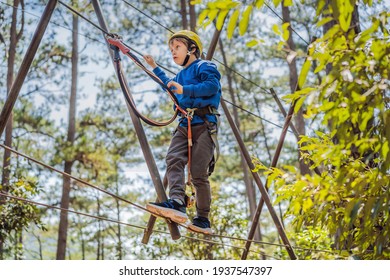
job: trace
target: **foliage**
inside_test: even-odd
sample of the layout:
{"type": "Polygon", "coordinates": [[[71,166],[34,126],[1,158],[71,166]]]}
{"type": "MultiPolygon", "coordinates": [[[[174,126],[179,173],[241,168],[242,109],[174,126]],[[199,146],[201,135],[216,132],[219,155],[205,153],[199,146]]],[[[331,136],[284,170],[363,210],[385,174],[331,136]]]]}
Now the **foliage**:
{"type": "MultiPolygon", "coordinates": [[[[307,22],[318,21],[318,27],[334,18],[337,26],[313,44],[299,80],[303,90],[288,97],[288,101],[298,100],[297,109],[305,102],[312,102],[305,112],[313,122],[319,119],[325,121],[315,136],[302,138],[301,143],[306,145],[304,157],[312,161],[324,172],[320,175],[298,177],[295,168],[274,169],[270,174],[278,189],[276,202],[288,207],[287,216],[295,218],[292,226],[287,223],[288,234],[295,246],[316,249],[321,251],[295,250],[300,259],[322,259],[343,258],[349,248],[359,258],[387,258],[387,253],[377,245],[386,246],[388,229],[388,190],[388,141],[389,137],[388,92],[384,93],[388,78],[388,47],[383,39],[388,35],[386,27],[388,15],[377,16],[374,24],[357,36],[348,32],[354,1],[334,1],[328,11],[323,10],[325,1],[316,1],[318,14],[307,22]],[[329,62],[333,63],[333,70],[320,86],[313,85],[314,74],[321,74],[329,62]]],[[[71,36],[60,25],[70,26],[71,14],[61,6],[52,16],[57,25],[50,24],[31,72],[21,92],[35,105],[37,101],[33,93],[40,95],[38,108],[27,102],[18,103],[22,113],[16,113],[16,146],[28,154],[58,167],[65,160],[75,160],[73,174],[120,196],[140,204],[156,197],[149,177],[141,175],[143,180],[129,179],[127,175],[135,169],[140,170],[144,161],[124,102],[113,74],[100,32],[80,19],[80,52],[86,60],[82,61],[79,90],[89,98],[79,99],[77,133],[74,145],[65,142],[63,117],[66,113],[67,99],[70,77],[70,55],[69,44],[63,42],[64,36],[71,36]],[[63,95],[53,94],[56,90],[63,95]]],[[[233,76],[236,103],[261,115],[271,98],[259,90],[256,84],[275,88],[277,92],[283,92],[289,78],[285,75],[277,76],[269,73],[269,68],[278,68],[285,61],[286,39],[290,34],[289,24],[281,24],[268,28],[265,19],[255,14],[265,7],[266,1],[192,1],[198,10],[205,6],[198,19],[205,29],[201,37],[206,46],[211,37],[209,24],[214,21],[219,29],[227,26],[220,36],[227,51],[227,63],[244,77],[233,76]]],[[[235,248],[189,240],[173,242],[168,235],[153,234],[150,244],[140,245],[142,232],[129,228],[70,214],[68,255],[69,259],[115,259],[119,258],[166,259],[239,259],[242,252],[235,248]]],[[[222,116],[220,139],[222,154],[212,178],[213,194],[212,225],[217,234],[244,237],[248,229],[248,214],[238,151],[230,129],[222,116]]],[[[109,29],[124,36],[126,42],[136,49],[151,53],[163,65],[172,64],[166,42],[169,32],[120,1],[103,1],[104,13],[109,16],[109,29]]],[[[76,210],[145,226],[142,214],[127,205],[118,205],[109,197],[74,182],[72,186],[71,205],[76,210]]],[[[142,111],[160,120],[172,113],[172,103],[152,95],[161,91],[152,87],[140,70],[123,58],[123,64],[131,88],[135,88],[134,96],[142,111]]],[[[270,136],[267,155],[263,146],[267,135],[274,135],[273,126],[262,132],[258,120],[238,110],[241,131],[250,152],[260,158],[267,165],[276,140],[270,136]]],[[[178,4],[174,1],[147,2],[141,1],[136,6],[173,30],[181,29],[178,4]]],[[[45,185],[42,195],[49,203],[58,204],[62,177],[56,178],[48,171],[31,164],[18,163],[17,170],[26,170],[38,176],[45,185]]],[[[47,211],[46,215],[49,231],[32,238],[30,233],[25,234],[30,239],[38,240],[44,252],[40,258],[55,258],[55,239],[58,222],[58,212],[47,211]]],[[[164,130],[144,126],[159,167],[164,168],[164,157],[169,140],[170,127],[164,130]]],[[[274,225],[268,217],[262,217],[261,225],[267,241],[277,242],[274,225]]],[[[280,162],[294,165],[295,144],[287,153],[285,148],[280,162]]],[[[264,246],[260,251],[282,258],[287,258],[285,250],[276,251],[264,246]]],[[[284,4],[293,7],[298,4],[313,11],[312,3],[284,0],[284,4]]],[[[243,247],[242,242],[214,238],[217,242],[243,247]]],[[[304,58],[302,45],[290,56],[304,58]]],[[[44,1],[33,4],[35,13],[42,10],[44,1]]],[[[91,5],[80,4],[79,9],[91,10],[91,5]]],[[[250,253],[249,258],[258,259],[260,254],[250,253]]],[[[219,66],[221,72],[225,78],[228,70],[219,66]]],[[[167,227],[159,218],[156,226],[167,227]]],[[[282,0],[272,2],[278,9],[282,0]]],[[[291,21],[291,27],[301,19],[296,18],[291,21]]],[[[223,80],[224,94],[228,84],[223,80]]],[[[257,245],[253,244],[252,251],[258,251],[257,245]]],[[[28,46],[27,41],[17,47],[28,46]]],[[[88,17],[95,18],[92,12],[88,17]]]]}
{"type": "MultiPolygon", "coordinates": [[[[290,201],[288,215],[294,216],[294,226],[297,231],[309,226],[322,227],[335,237],[335,249],[346,250],[360,258],[381,259],[389,257],[389,211],[390,201],[389,188],[390,184],[389,169],[390,165],[389,142],[389,71],[389,33],[388,26],[390,15],[387,11],[372,19],[372,25],[361,33],[346,32],[341,18],[348,18],[348,15],[338,15],[340,24],[336,24],[321,38],[316,41],[311,47],[307,61],[317,61],[315,72],[322,71],[329,62],[333,68],[319,86],[305,88],[287,97],[291,102],[310,98],[307,110],[307,118],[322,117],[323,132],[318,131],[314,137],[303,136],[300,141],[301,147],[305,152],[302,156],[308,161],[313,162],[312,168],[319,167],[322,173],[301,177],[291,168],[284,170],[272,170],[268,172],[275,180],[278,191],[278,201],[290,201]]],[[[306,79],[306,73],[300,77],[301,86],[306,79]]],[[[310,63],[303,68],[310,69],[310,63]]]]}
{"type": "MultiPolygon", "coordinates": [[[[179,243],[172,244],[167,235],[159,236],[159,238],[151,238],[152,247],[147,246],[143,250],[148,254],[143,258],[152,259],[181,258],[199,260],[238,259],[239,259],[242,253],[242,249],[237,249],[245,247],[242,241],[229,240],[221,237],[209,237],[189,232],[181,231],[183,236],[179,243]],[[210,243],[206,242],[210,239],[210,243]]],[[[214,213],[218,212],[218,215],[211,215],[210,218],[214,234],[219,235],[231,236],[245,238],[243,229],[248,229],[248,220],[243,213],[247,212],[242,208],[244,205],[232,193],[223,191],[215,186],[213,186],[213,191],[218,199],[213,202],[211,212],[214,213]]],[[[196,214],[194,208],[188,208],[188,215],[193,218],[196,214]]]]}
{"type": "MultiPolygon", "coordinates": [[[[22,245],[18,239],[13,240],[13,234],[15,233],[19,234],[23,230],[28,230],[33,222],[40,230],[46,230],[45,227],[41,221],[41,215],[39,210],[36,206],[17,199],[13,199],[8,197],[6,198],[2,196],[0,202],[0,240],[9,246],[9,251],[13,249],[17,252],[14,254],[20,256],[22,252],[22,245]],[[10,243],[13,242],[20,245],[13,248],[14,245],[10,243]]],[[[7,187],[7,195],[13,196],[24,199],[31,199],[32,196],[36,196],[39,192],[40,188],[33,179],[21,177],[7,187]]],[[[2,191],[2,186],[0,186],[0,191],[2,191]]]]}
{"type": "MultiPolygon", "coordinates": [[[[323,229],[335,237],[334,249],[345,250],[361,258],[389,258],[389,215],[390,197],[389,193],[390,179],[389,174],[390,160],[389,145],[390,135],[389,88],[389,22],[390,14],[385,11],[374,16],[369,27],[359,34],[355,33],[351,24],[356,1],[330,1],[329,7],[324,0],[317,2],[317,27],[333,21],[334,25],[320,38],[309,46],[309,54],[302,67],[298,82],[301,90],[285,97],[287,101],[296,103],[295,112],[299,110],[305,101],[309,100],[306,117],[313,119],[321,118],[323,124],[314,136],[302,136],[300,142],[301,148],[304,152],[303,156],[307,162],[320,169],[322,173],[301,177],[293,166],[280,169],[271,169],[266,172],[270,181],[274,180],[278,196],[276,202],[289,202],[287,214],[294,217],[294,230],[298,232],[308,230],[311,235],[317,228],[323,229]],[[310,81],[310,69],[314,65],[314,74],[322,72],[328,65],[332,66],[326,77],[319,86],[314,85],[304,88],[310,81]]],[[[238,26],[239,36],[245,33],[248,20],[248,10],[255,6],[260,9],[265,1],[255,1],[247,5],[231,1],[210,1],[200,19],[201,23],[207,18],[206,26],[214,18],[225,17],[229,10],[231,14],[227,27],[228,36],[232,37],[234,31],[238,26]]],[[[287,27],[285,23],[281,28],[274,26],[273,31],[282,38],[280,47],[289,35],[287,27]]],[[[283,1],[286,6],[294,5],[292,1],[283,1]]],[[[274,5],[279,7],[282,1],[274,0],[274,5]]],[[[372,1],[364,0],[363,4],[372,5],[372,1]]],[[[259,41],[253,41],[248,44],[253,47],[259,41]]],[[[259,164],[256,169],[263,169],[263,165],[259,164]]]]}
{"type": "MultiPolygon", "coordinates": [[[[227,25],[227,30],[228,38],[232,38],[234,30],[238,23],[239,29],[239,34],[243,36],[247,30],[251,15],[254,5],[252,4],[245,6],[240,2],[232,0],[224,1],[226,0],[219,0],[215,1],[207,2],[207,7],[201,12],[198,19],[198,23],[204,27],[210,24],[216,19],[216,26],[220,31],[222,27],[228,14],[231,13],[227,25]]],[[[256,3],[257,8],[261,7],[262,3],[256,3]]],[[[262,1],[255,1],[258,2],[264,2],[262,1]]]]}
{"type": "MultiPolygon", "coordinates": [[[[294,250],[296,254],[298,259],[303,260],[320,260],[345,259],[348,255],[347,253],[341,254],[341,255],[331,249],[332,241],[327,231],[319,227],[308,226],[307,228],[303,228],[299,231],[290,233],[289,239],[294,243],[294,250]]],[[[289,258],[285,249],[281,248],[276,254],[279,258],[285,259],[289,258]]]]}

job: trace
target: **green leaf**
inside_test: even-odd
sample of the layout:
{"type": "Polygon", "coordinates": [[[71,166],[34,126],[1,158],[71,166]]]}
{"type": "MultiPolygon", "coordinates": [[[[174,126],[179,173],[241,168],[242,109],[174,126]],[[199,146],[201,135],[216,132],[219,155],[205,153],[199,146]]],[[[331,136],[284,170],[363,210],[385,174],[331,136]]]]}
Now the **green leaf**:
{"type": "Polygon", "coordinates": [[[375,19],[373,20],[373,24],[367,29],[360,33],[358,37],[358,41],[357,44],[362,44],[362,45],[366,44],[366,42],[372,38],[372,34],[377,31],[378,28],[380,24],[379,20],[375,19]]]}
{"type": "Polygon", "coordinates": [[[267,178],[267,179],[269,182],[273,182],[276,178],[280,176],[281,173],[279,169],[275,168],[273,168],[270,172],[267,178]]]}
{"type": "Polygon", "coordinates": [[[387,158],[389,151],[389,142],[387,141],[385,141],[382,146],[381,151],[382,156],[385,160],[387,158]]]}
{"type": "MultiPolygon", "coordinates": [[[[242,5],[241,4],[240,2],[236,2],[232,1],[226,5],[226,9],[230,10],[237,7],[238,5],[242,5]]],[[[226,0],[222,0],[224,1],[226,0]]]]}
{"type": "Polygon", "coordinates": [[[333,18],[331,17],[325,17],[322,19],[318,22],[317,22],[316,26],[319,27],[320,27],[325,24],[333,20],[333,18]]]}
{"type": "Polygon", "coordinates": [[[259,43],[257,39],[254,39],[246,43],[246,46],[249,47],[253,47],[257,45],[259,44],[257,43],[259,43]]]}
{"type": "Polygon", "coordinates": [[[350,24],[352,19],[352,15],[354,8],[355,3],[351,3],[355,1],[338,1],[334,3],[337,7],[333,11],[335,16],[337,16],[341,27],[344,32],[347,32],[350,27],[350,24]],[[338,11],[340,13],[337,15],[338,11]]]}
{"type": "Polygon", "coordinates": [[[348,22],[348,18],[344,18],[343,14],[342,13],[339,17],[339,21],[341,29],[345,32],[347,32],[349,28],[350,24],[350,19],[348,22]]]}
{"type": "Polygon", "coordinates": [[[259,9],[263,6],[264,2],[264,0],[256,0],[255,5],[256,8],[259,9]]]}
{"type": "Polygon", "coordinates": [[[274,6],[277,7],[282,1],[283,0],[273,0],[274,6]]]}
{"type": "Polygon", "coordinates": [[[229,11],[230,10],[224,10],[220,12],[217,19],[216,26],[217,30],[221,30],[224,23],[226,17],[229,11]]]}
{"type": "Polygon", "coordinates": [[[250,5],[249,4],[243,13],[243,15],[242,19],[239,24],[239,32],[240,36],[244,35],[248,27],[249,23],[250,16],[252,11],[253,7],[254,6],[250,5]]]}
{"type": "Polygon", "coordinates": [[[297,99],[294,109],[294,112],[297,113],[299,111],[303,104],[305,100],[305,98],[304,98],[300,97],[302,98],[297,99]]]}
{"type": "Polygon", "coordinates": [[[322,38],[323,42],[324,41],[334,38],[336,35],[340,30],[340,26],[336,24],[337,25],[335,25],[327,31],[325,35],[322,38]]]}
{"type": "Polygon", "coordinates": [[[305,97],[309,94],[316,90],[315,88],[308,87],[297,91],[292,94],[289,94],[282,97],[282,99],[286,101],[291,102],[298,99],[302,97],[305,97]]]}
{"type": "Polygon", "coordinates": [[[310,69],[311,65],[311,60],[308,58],[307,58],[304,63],[302,67],[301,72],[299,76],[298,83],[299,88],[302,89],[307,77],[307,75],[310,69]]]}
{"type": "Polygon", "coordinates": [[[292,6],[293,5],[293,1],[291,0],[284,0],[283,5],[286,7],[292,6]]]}
{"type": "Polygon", "coordinates": [[[296,200],[292,202],[291,205],[292,210],[294,215],[298,215],[301,209],[301,205],[299,201],[297,200],[296,200]]]}
{"type": "Polygon", "coordinates": [[[209,9],[204,9],[206,10],[203,10],[200,14],[198,18],[198,25],[202,25],[207,16],[209,12],[209,9]]]}
{"type": "Polygon", "coordinates": [[[309,209],[314,205],[313,200],[312,202],[311,198],[306,198],[308,199],[304,200],[302,207],[303,211],[305,212],[309,209]]]}
{"type": "Polygon", "coordinates": [[[241,3],[231,0],[219,0],[211,2],[210,2],[206,5],[210,8],[213,9],[217,9],[222,10],[234,8],[236,6],[240,4],[241,3]]]}
{"type": "Polygon", "coordinates": [[[237,8],[233,13],[229,20],[229,23],[227,29],[227,36],[230,40],[232,38],[237,22],[240,12],[239,8],[238,10],[237,8]]]}
{"type": "Polygon", "coordinates": [[[290,23],[288,22],[284,23],[283,23],[282,27],[283,33],[283,40],[286,41],[289,39],[290,35],[290,33],[289,29],[290,23]]]}
{"type": "Polygon", "coordinates": [[[364,111],[362,114],[362,118],[364,118],[358,123],[360,131],[365,131],[367,126],[368,121],[372,119],[373,115],[373,112],[369,110],[368,111],[364,111]]]}
{"type": "Polygon", "coordinates": [[[335,102],[329,101],[331,102],[327,102],[323,103],[321,107],[320,106],[320,110],[324,112],[328,111],[333,108],[334,108],[335,104],[335,102]]]}
{"type": "Polygon", "coordinates": [[[330,57],[329,53],[316,53],[312,56],[315,58],[317,58],[318,64],[314,71],[314,73],[317,73],[324,69],[331,59],[331,55],[330,57]]]}
{"type": "Polygon", "coordinates": [[[317,4],[316,12],[316,16],[319,16],[323,10],[324,6],[325,8],[326,2],[325,0],[319,0],[317,4]]]}
{"type": "Polygon", "coordinates": [[[212,22],[217,16],[220,10],[216,9],[214,10],[210,10],[210,13],[209,11],[208,16],[209,22],[212,22]]]}
{"type": "Polygon", "coordinates": [[[371,45],[371,49],[374,55],[374,58],[379,61],[385,56],[388,55],[388,45],[383,42],[380,40],[373,40],[371,45]]]}
{"type": "Polygon", "coordinates": [[[272,27],[273,32],[278,35],[280,36],[282,33],[280,30],[278,25],[276,24],[275,23],[272,27]]]}

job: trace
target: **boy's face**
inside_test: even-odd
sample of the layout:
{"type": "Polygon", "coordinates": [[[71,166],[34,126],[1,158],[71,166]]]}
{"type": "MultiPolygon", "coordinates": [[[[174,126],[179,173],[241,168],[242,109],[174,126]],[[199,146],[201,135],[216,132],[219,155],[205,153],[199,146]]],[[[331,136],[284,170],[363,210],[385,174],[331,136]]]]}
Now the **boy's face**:
{"type": "Polygon", "coordinates": [[[186,57],[188,50],[186,44],[185,44],[181,41],[176,39],[172,39],[170,42],[169,46],[172,56],[173,59],[176,64],[181,65],[184,61],[186,57]]]}

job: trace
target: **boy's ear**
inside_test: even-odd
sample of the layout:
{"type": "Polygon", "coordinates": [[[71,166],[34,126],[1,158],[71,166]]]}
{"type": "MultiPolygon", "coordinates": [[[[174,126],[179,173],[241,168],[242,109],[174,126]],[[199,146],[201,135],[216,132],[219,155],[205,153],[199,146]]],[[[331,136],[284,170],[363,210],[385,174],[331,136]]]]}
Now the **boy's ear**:
{"type": "Polygon", "coordinates": [[[189,47],[189,51],[193,53],[195,53],[196,49],[196,46],[194,45],[192,45],[189,47]]]}

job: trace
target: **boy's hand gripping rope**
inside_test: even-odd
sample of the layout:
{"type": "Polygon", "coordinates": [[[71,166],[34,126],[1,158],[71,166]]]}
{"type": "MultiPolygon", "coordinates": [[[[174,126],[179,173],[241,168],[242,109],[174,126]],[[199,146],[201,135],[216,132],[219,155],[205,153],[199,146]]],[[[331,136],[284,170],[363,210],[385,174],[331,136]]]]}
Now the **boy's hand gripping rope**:
{"type": "Polygon", "coordinates": [[[193,205],[195,201],[194,195],[195,195],[194,187],[191,180],[191,165],[192,155],[191,151],[192,145],[192,135],[191,122],[194,112],[197,108],[188,108],[185,110],[179,106],[177,98],[174,94],[153,72],[149,71],[135,55],[131,53],[131,48],[122,42],[122,37],[116,34],[108,34],[106,39],[114,51],[114,59],[116,67],[118,79],[126,100],[130,107],[131,107],[138,117],[148,124],[154,126],[165,126],[173,122],[176,118],[179,112],[187,119],[188,125],[187,131],[188,139],[188,162],[187,166],[188,170],[188,177],[186,185],[191,186],[191,195],[186,197],[185,202],[188,208],[193,205]],[[121,68],[119,51],[120,51],[127,56],[145,72],[149,76],[157,83],[164,88],[174,103],[176,109],[174,115],[169,121],[163,122],[158,122],[150,119],[143,115],[138,111],[134,102],[125,84],[123,73],[121,68]]]}
{"type": "Polygon", "coordinates": [[[168,125],[174,121],[180,110],[176,109],[174,114],[170,120],[164,122],[160,122],[150,119],[139,112],[130,94],[126,85],[124,75],[121,67],[119,50],[120,51],[130,58],[134,62],[142,69],[156,82],[162,86],[164,85],[170,97],[176,105],[177,104],[177,100],[173,93],[170,93],[169,90],[157,76],[153,72],[149,71],[135,55],[131,53],[130,48],[123,43],[121,37],[115,34],[111,34],[106,36],[106,38],[111,47],[114,51],[114,60],[118,78],[121,88],[124,94],[126,100],[129,105],[133,110],[138,117],[148,124],[154,126],[164,126],[168,125]]]}

